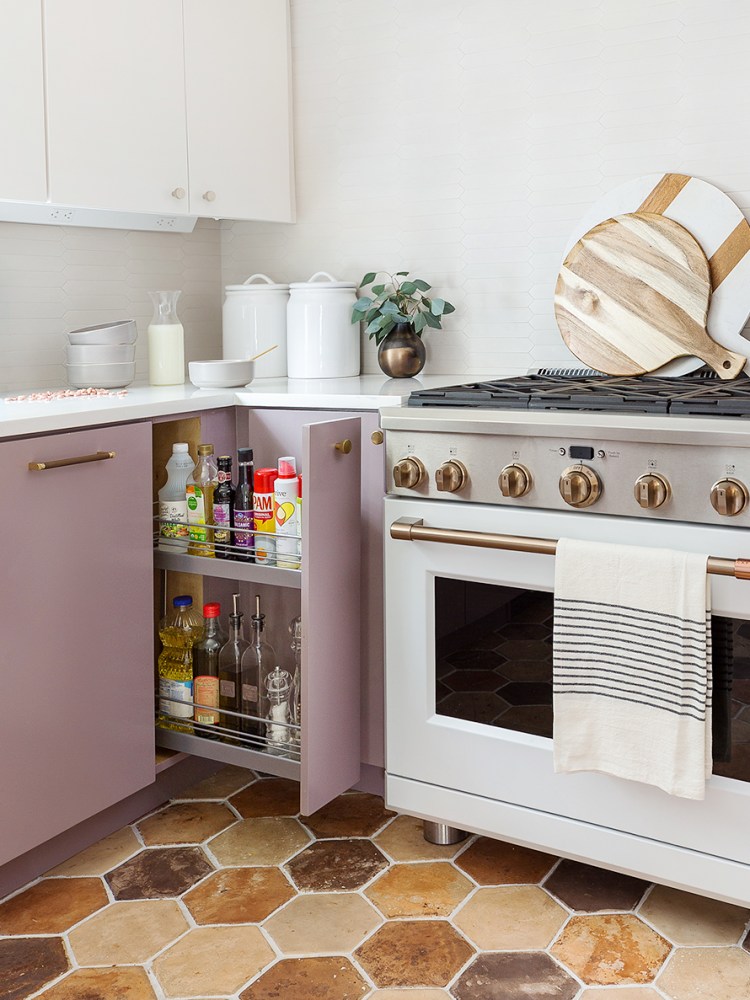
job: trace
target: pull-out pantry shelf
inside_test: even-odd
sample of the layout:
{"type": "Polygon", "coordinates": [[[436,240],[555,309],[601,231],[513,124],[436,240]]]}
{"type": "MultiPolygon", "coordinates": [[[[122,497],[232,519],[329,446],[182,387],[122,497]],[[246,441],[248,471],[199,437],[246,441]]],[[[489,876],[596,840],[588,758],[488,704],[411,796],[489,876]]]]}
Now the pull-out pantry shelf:
{"type": "Polygon", "coordinates": [[[158,547],[154,548],[154,566],[163,570],[197,574],[202,576],[277,586],[301,590],[302,582],[301,570],[287,569],[234,560],[189,555],[183,552],[158,547]]]}
{"type": "Polygon", "coordinates": [[[218,741],[210,740],[191,734],[156,727],[156,742],[157,746],[182,752],[228,764],[254,769],[264,773],[299,781],[301,772],[300,761],[218,741]]]}

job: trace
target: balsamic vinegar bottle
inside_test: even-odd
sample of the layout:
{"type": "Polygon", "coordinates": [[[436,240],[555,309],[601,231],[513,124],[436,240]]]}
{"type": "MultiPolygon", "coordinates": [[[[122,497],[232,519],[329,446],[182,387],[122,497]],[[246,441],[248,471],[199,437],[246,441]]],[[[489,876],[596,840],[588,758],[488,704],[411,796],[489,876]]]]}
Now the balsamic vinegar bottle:
{"type": "Polygon", "coordinates": [[[218,485],[214,491],[213,506],[213,522],[216,527],[214,533],[215,553],[217,558],[228,558],[230,554],[226,547],[232,544],[232,534],[229,529],[233,522],[235,495],[235,488],[231,481],[232,477],[232,460],[230,456],[220,456],[217,461],[218,469],[218,485]]]}
{"type": "Polygon", "coordinates": [[[238,452],[238,483],[235,495],[233,524],[236,529],[234,533],[234,542],[237,559],[245,561],[254,561],[254,507],[253,484],[253,450],[249,448],[240,448],[238,452]]]}

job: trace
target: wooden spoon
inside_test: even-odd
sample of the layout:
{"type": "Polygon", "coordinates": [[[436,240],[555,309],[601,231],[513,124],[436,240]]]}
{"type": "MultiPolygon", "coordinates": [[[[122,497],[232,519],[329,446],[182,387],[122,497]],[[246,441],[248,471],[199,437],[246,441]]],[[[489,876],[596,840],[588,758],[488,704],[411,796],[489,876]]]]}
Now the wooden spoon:
{"type": "Polygon", "coordinates": [[[563,339],[573,354],[586,365],[610,375],[638,375],[653,371],[677,357],[696,356],[710,366],[723,380],[734,378],[742,371],[747,359],[721,347],[707,335],[706,324],[711,291],[709,267],[701,246],[684,227],[660,214],[636,212],[603,221],[583,236],[570,251],[561,268],[555,292],[555,314],[563,339]]]}
{"type": "Polygon", "coordinates": [[[263,356],[269,353],[278,347],[278,345],[274,345],[248,359],[248,361],[254,361],[263,356]]]}

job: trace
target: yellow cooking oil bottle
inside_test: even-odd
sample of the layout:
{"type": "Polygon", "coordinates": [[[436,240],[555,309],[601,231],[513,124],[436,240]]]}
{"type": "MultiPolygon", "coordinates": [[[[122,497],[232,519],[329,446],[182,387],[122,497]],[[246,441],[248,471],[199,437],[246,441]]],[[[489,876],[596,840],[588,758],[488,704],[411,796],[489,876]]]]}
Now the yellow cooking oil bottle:
{"type": "Polygon", "coordinates": [[[194,607],[192,597],[188,595],[174,597],[172,611],[163,618],[159,625],[159,634],[163,647],[158,659],[159,706],[157,722],[160,727],[189,733],[193,731],[190,721],[193,716],[193,646],[201,640],[204,628],[202,618],[194,607]]]}
{"type": "Polygon", "coordinates": [[[189,539],[188,554],[209,557],[215,557],[213,530],[209,525],[213,525],[213,506],[214,492],[218,484],[218,468],[214,460],[214,447],[210,444],[199,444],[198,449],[198,462],[187,480],[186,489],[188,532],[189,539]]]}

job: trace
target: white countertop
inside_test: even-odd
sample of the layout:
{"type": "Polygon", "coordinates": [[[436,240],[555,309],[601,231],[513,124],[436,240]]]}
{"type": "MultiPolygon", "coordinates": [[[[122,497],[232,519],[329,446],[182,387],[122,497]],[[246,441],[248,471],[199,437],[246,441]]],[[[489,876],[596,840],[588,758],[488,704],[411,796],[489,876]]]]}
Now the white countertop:
{"type": "Polygon", "coordinates": [[[196,388],[190,384],[169,387],[131,386],[121,396],[114,389],[109,396],[74,397],[37,401],[25,399],[9,403],[9,397],[22,395],[18,393],[0,395],[0,439],[79,428],[238,405],[252,407],[347,410],[376,410],[385,406],[401,406],[413,390],[459,384],[483,376],[457,375],[423,375],[410,379],[390,379],[380,374],[344,379],[263,379],[243,388],[205,390],[196,388]]]}

